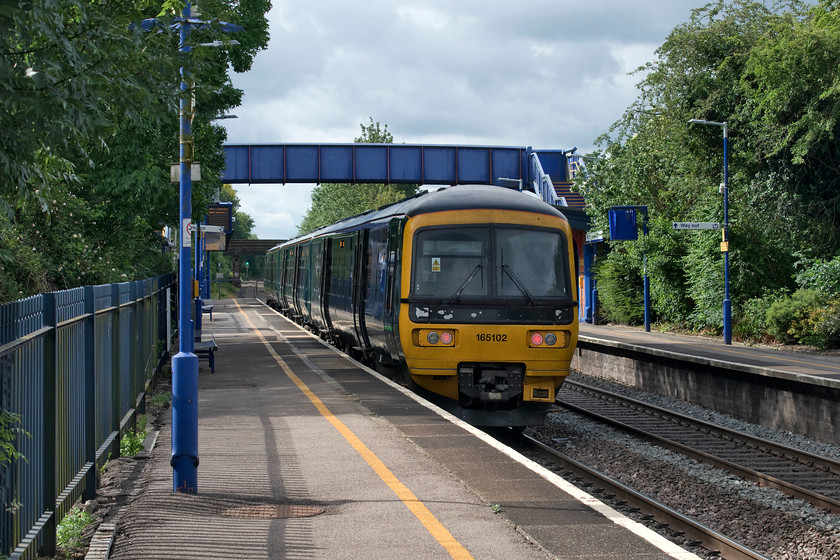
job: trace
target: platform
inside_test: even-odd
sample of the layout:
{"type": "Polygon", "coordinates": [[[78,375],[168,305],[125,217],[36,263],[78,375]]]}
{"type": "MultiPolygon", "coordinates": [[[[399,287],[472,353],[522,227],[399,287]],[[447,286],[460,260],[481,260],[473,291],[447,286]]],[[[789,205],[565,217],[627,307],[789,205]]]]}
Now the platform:
{"type": "Polygon", "coordinates": [[[783,349],[765,345],[748,345],[736,342],[730,345],[724,344],[721,337],[713,337],[655,332],[645,332],[642,328],[608,325],[595,325],[580,323],[580,341],[608,341],[621,344],[627,344],[664,355],[671,353],[706,361],[715,361],[748,368],[754,371],[763,370],[764,375],[793,378],[800,380],[799,376],[808,376],[817,378],[811,382],[840,387],[840,352],[836,351],[824,353],[783,349]]]}
{"type": "Polygon", "coordinates": [[[836,413],[840,395],[840,352],[809,352],[804,349],[783,349],[767,346],[751,346],[739,343],[727,345],[719,338],[644,331],[640,328],[581,324],[577,352],[571,367],[581,373],[607,379],[651,393],[683,400],[761,426],[790,432],[833,445],[840,445],[840,419],[836,413]]]}
{"type": "Polygon", "coordinates": [[[148,488],[120,513],[112,559],[216,558],[425,558],[537,559],[541,558],[692,559],[696,557],[615,511],[493,439],[354,362],[257,301],[241,300],[216,301],[213,335],[225,349],[212,376],[203,364],[200,371],[198,495],[173,494],[169,426],[165,425],[147,466],[148,488]]]}

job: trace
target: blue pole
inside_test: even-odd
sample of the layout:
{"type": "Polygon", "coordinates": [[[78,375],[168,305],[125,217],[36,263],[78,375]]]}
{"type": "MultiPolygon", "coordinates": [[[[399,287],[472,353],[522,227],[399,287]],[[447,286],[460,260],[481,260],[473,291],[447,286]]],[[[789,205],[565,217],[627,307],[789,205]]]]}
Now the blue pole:
{"type": "Polygon", "coordinates": [[[723,335],[725,344],[731,344],[732,328],[732,316],[729,286],[729,243],[728,196],[728,122],[723,122],[711,121],[700,119],[689,119],[689,123],[718,126],[722,127],[723,133],[724,177],[723,188],[724,206],[723,241],[721,249],[724,254],[724,275],[725,291],[723,305],[723,335]]]}
{"type": "MultiPolygon", "coordinates": [[[[191,219],[191,165],[193,158],[193,144],[191,124],[193,110],[188,79],[188,69],[181,67],[181,91],[185,94],[180,101],[180,237],[179,260],[179,351],[172,359],[173,378],[172,383],[172,410],[171,465],[173,469],[173,491],[185,493],[197,493],[198,442],[198,358],[193,352],[193,336],[191,318],[191,238],[187,226],[191,219]]],[[[180,53],[190,53],[187,43],[190,31],[191,3],[187,2],[182,13],[183,20],[180,29],[180,53]]]]}
{"type": "Polygon", "coordinates": [[[649,280],[646,263],[646,240],[648,233],[648,223],[647,206],[643,207],[640,207],[644,213],[643,230],[643,260],[644,278],[643,282],[644,298],[644,313],[645,331],[650,333],[650,299],[649,280]]]}
{"type": "Polygon", "coordinates": [[[730,296],[729,265],[729,248],[728,243],[729,239],[728,198],[728,125],[724,120],[723,125],[724,178],[724,185],[723,189],[724,201],[724,228],[723,232],[725,268],[725,290],[723,306],[723,335],[725,344],[731,344],[732,336],[732,313],[730,296]]]}

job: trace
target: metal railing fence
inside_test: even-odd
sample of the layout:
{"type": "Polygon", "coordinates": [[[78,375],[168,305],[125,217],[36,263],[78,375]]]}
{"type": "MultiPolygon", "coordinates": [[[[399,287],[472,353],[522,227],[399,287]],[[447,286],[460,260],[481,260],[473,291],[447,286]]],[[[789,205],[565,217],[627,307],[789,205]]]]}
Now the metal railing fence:
{"type": "Polygon", "coordinates": [[[155,371],[170,348],[175,276],[171,274],[151,279],[78,288],[47,293],[0,305],[0,408],[20,416],[19,427],[30,435],[16,435],[15,446],[24,457],[0,468],[0,557],[26,558],[54,554],[57,525],[78,498],[91,499],[95,494],[97,469],[110,457],[118,457],[120,434],[133,427],[137,413],[144,413],[144,399],[155,371]]]}

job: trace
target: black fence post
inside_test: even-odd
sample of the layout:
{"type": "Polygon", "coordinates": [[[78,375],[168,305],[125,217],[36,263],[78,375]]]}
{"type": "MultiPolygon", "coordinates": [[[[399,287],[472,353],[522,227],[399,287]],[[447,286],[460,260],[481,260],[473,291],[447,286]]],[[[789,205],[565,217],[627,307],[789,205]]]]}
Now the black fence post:
{"type": "Polygon", "coordinates": [[[96,489],[96,419],[96,334],[95,330],[96,312],[94,286],[85,286],[84,291],[84,311],[86,316],[84,320],[84,335],[85,391],[84,395],[85,405],[84,421],[85,425],[84,452],[85,461],[92,465],[85,476],[84,488],[82,497],[85,501],[95,499],[96,489]]]}
{"type": "Polygon", "coordinates": [[[46,293],[42,294],[44,326],[50,329],[44,336],[43,377],[43,456],[43,479],[44,497],[43,512],[53,512],[46,522],[42,531],[43,540],[39,552],[41,556],[51,556],[55,554],[57,535],[56,504],[57,497],[56,484],[56,409],[57,405],[56,386],[56,352],[57,330],[55,293],[46,293]]]}
{"type": "Polygon", "coordinates": [[[117,433],[114,441],[115,457],[119,456],[121,436],[120,426],[121,418],[120,412],[121,376],[121,318],[120,283],[111,283],[111,305],[113,309],[112,328],[111,392],[111,400],[110,423],[111,431],[117,433]]]}

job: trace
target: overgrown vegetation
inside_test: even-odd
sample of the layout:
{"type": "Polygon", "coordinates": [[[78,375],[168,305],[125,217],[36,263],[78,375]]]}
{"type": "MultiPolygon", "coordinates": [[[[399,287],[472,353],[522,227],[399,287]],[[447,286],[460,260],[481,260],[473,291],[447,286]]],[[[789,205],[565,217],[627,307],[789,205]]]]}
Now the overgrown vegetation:
{"type": "Polygon", "coordinates": [[[69,549],[79,548],[83,546],[82,533],[86,527],[95,522],[95,518],[83,509],[74,507],[66,514],[59,524],[57,530],[57,538],[56,542],[59,548],[69,552],[69,549]]]}
{"type": "Polygon", "coordinates": [[[137,417],[136,429],[132,430],[126,430],[122,435],[120,441],[120,456],[125,457],[132,457],[136,455],[144,449],[144,444],[146,436],[146,428],[147,418],[144,414],[137,417]]]}
{"type": "MultiPolygon", "coordinates": [[[[600,150],[587,159],[588,175],[577,183],[587,200],[594,229],[608,231],[607,212],[611,205],[647,205],[649,210],[648,264],[653,320],[694,330],[721,332],[724,279],[720,232],[673,231],[672,221],[723,222],[723,202],[718,186],[723,180],[723,141],[720,127],[688,124],[689,118],[728,122],[731,286],[735,336],[747,340],[770,340],[837,348],[837,300],[840,295],[840,145],[840,4],[835,0],[807,3],[791,0],[768,5],[750,0],[718,1],[693,11],[689,21],[676,27],[657,51],[655,60],[640,69],[639,97],[598,143],[600,150]]],[[[603,316],[611,321],[640,323],[642,263],[640,241],[610,242],[611,252],[600,258],[596,272],[603,316]]]]}
{"type": "Polygon", "coordinates": [[[21,420],[21,415],[5,410],[0,410],[0,468],[4,468],[15,460],[27,460],[17,449],[16,441],[20,437],[31,437],[30,434],[18,426],[21,420]]]}
{"type": "Polygon", "coordinates": [[[151,399],[151,403],[154,407],[159,408],[166,408],[169,404],[171,400],[171,393],[167,391],[154,394],[151,399]]]}
{"type": "Polygon", "coordinates": [[[178,33],[144,31],[140,20],[156,17],[162,31],[175,22],[185,2],[178,0],[93,1],[89,0],[37,0],[24,3],[4,3],[0,13],[0,86],[4,93],[0,124],[4,136],[0,148],[0,301],[9,301],[47,291],[84,285],[146,278],[173,270],[171,258],[161,252],[164,246],[160,233],[164,225],[178,223],[178,194],[169,181],[170,162],[178,160],[178,101],[182,95],[195,96],[195,114],[192,120],[195,157],[201,161],[203,180],[192,185],[193,216],[202,216],[217,187],[224,160],[225,129],[212,120],[241,103],[242,91],[233,87],[227,71],[247,72],[256,53],[268,44],[266,13],[271,0],[207,0],[201,3],[201,18],[208,21],[228,20],[245,28],[235,36],[239,44],[213,48],[196,46],[223,37],[217,26],[193,29],[190,39],[194,46],[189,58],[179,55],[178,33]],[[179,71],[182,66],[196,79],[194,89],[181,93],[179,71]]]}

